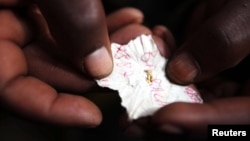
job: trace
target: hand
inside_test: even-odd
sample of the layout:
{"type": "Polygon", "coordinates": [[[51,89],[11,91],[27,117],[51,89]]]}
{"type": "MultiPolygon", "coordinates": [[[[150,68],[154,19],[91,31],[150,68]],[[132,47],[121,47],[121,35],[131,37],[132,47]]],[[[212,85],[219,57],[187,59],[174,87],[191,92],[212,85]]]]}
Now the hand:
{"type": "Polygon", "coordinates": [[[238,1],[228,0],[220,1],[208,1],[202,4],[194,15],[192,19],[187,37],[182,46],[176,50],[170,59],[167,70],[168,76],[173,82],[180,84],[186,84],[195,83],[205,101],[205,104],[198,104],[176,103],[165,107],[158,111],[152,118],[155,127],[166,133],[170,132],[185,133],[196,136],[199,135],[205,136],[208,124],[250,124],[250,114],[249,110],[250,102],[249,95],[250,91],[249,86],[250,86],[248,65],[249,59],[249,52],[250,26],[246,23],[249,23],[249,15],[247,14],[250,10],[249,5],[250,1],[242,0],[238,1]],[[204,15],[200,16],[202,12],[204,15]]]}
{"type": "Polygon", "coordinates": [[[187,84],[199,82],[207,79],[212,77],[225,70],[233,67],[237,65],[249,55],[249,46],[248,46],[250,34],[250,26],[248,25],[249,19],[249,15],[247,14],[250,10],[248,0],[241,0],[237,1],[229,0],[213,0],[211,1],[206,1],[201,4],[198,7],[196,11],[190,19],[190,22],[187,29],[186,38],[181,46],[172,54],[167,67],[167,72],[169,79],[176,83],[181,84],[187,84]]]}
{"type": "MultiPolygon", "coordinates": [[[[231,0],[216,0],[203,3],[198,7],[192,18],[184,43],[178,48],[172,49],[169,62],[166,70],[169,78],[172,82],[183,85],[194,83],[200,92],[204,100],[204,104],[176,103],[171,104],[164,107],[155,113],[155,115],[148,119],[142,119],[135,122],[127,132],[150,136],[154,133],[161,136],[160,138],[153,135],[152,139],[170,139],[169,134],[173,133],[201,138],[206,137],[207,124],[249,124],[250,111],[249,113],[250,100],[249,96],[250,90],[249,71],[248,67],[249,57],[249,42],[250,36],[249,15],[250,8],[249,7],[250,1],[244,0],[235,1],[231,0]]],[[[184,136],[186,140],[188,136],[184,136]]]]}
{"type": "MultiPolygon", "coordinates": [[[[88,22],[79,21],[79,23],[70,23],[73,24],[78,24],[79,28],[85,28],[80,30],[68,28],[59,30],[60,27],[53,27],[52,23],[64,26],[71,24],[63,22],[59,17],[59,21],[52,21],[55,19],[44,18],[39,9],[35,6],[17,1],[12,1],[15,3],[10,3],[3,1],[1,4],[7,7],[1,9],[0,14],[0,23],[2,28],[0,30],[0,62],[1,66],[0,73],[0,98],[2,106],[12,110],[22,115],[36,120],[38,119],[43,121],[66,125],[73,125],[87,127],[97,126],[101,122],[102,118],[101,114],[97,106],[88,99],[75,94],[82,94],[92,87],[94,84],[93,78],[87,74],[97,77],[106,75],[111,71],[109,67],[110,63],[102,52],[94,53],[93,64],[87,62],[88,74],[83,73],[80,64],[82,58],[86,61],[86,56],[99,47],[95,46],[95,42],[99,45],[110,42],[106,32],[106,18],[97,16],[98,9],[95,8],[92,19],[87,20],[88,22]],[[71,37],[66,40],[62,40],[64,35],[71,37]],[[98,65],[100,59],[104,62],[102,66],[98,65]],[[89,21],[92,25],[86,25],[89,21]],[[72,47],[71,51],[68,47],[72,47]],[[49,23],[49,28],[46,24],[49,23]],[[98,68],[103,66],[103,69],[98,68]]],[[[113,32],[126,25],[140,22],[142,18],[141,12],[127,10],[119,12],[128,15],[116,24],[112,16],[108,17],[108,25],[113,32]]],[[[82,18],[89,18],[90,11],[68,11],[62,7],[61,11],[67,20],[67,12],[72,12],[73,15],[81,15],[82,18]],[[64,9],[66,13],[63,13],[64,9]]],[[[90,6],[99,6],[98,1],[92,1],[85,6],[89,4],[93,4],[90,6]]],[[[50,11],[50,13],[62,15],[57,11],[50,11]]],[[[120,17],[118,11],[113,17],[120,17]]],[[[73,19],[69,19],[68,22],[73,19]]]]}

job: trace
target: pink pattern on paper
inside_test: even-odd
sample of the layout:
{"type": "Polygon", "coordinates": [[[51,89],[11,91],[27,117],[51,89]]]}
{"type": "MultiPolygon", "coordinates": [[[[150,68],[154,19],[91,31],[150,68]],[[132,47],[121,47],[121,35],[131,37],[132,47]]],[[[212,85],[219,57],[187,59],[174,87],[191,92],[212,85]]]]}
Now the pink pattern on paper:
{"type": "Polygon", "coordinates": [[[121,45],[121,46],[118,47],[115,53],[114,58],[119,59],[123,58],[128,59],[130,59],[130,55],[127,53],[126,46],[121,45]]]}
{"type": "Polygon", "coordinates": [[[158,93],[154,93],[153,96],[156,102],[161,106],[167,105],[168,103],[164,98],[163,96],[158,93]]]}
{"type": "Polygon", "coordinates": [[[162,83],[162,80],[158,79],[154,79],[152,83],[149,85],[151,89],[151,91],[153,94],[154,101],[161,106],[166,105],[168,103],[162,94],[164,92],[164,88],[163,90],[161,83],[162,83]]]}
{"type": "Polygon", "coordinates": [[[133,76],[134,71],[131,70],[132,66],[133,65],[129,62],[122,62],[120,63],[116,63],[116,66],[119,67],[123,68],[124,69],[120,71],[120,73],[122,76],[123,77],[127,78],[131,76],[132,74],[133,76]]]}
{"type": "Polygon", "coordinates": [[[161,87],[161,82],[163,82],[159,79],[154,79],[152,83],[150,84],[151,90],[152,91],[158,91],[163,90],[162,85],[161,87]]]}
{"type": "Polygon", "coordinates": [[[146,52],[141,56],[141,60],[146,63],[148,63],[151,59],[152,58],[156,57],[157,53],[157,51],[153,51],[151,52],[146,52]]]}
{"type": "Polygon", "coordinates": [[[118,67],[122,67],[123,69],[123,67],[127,68],[131,68],[132,66],[133,65],[129,62],[124,62],[120,63],[116,63],[117,68],[118,67]]]}
{"type": "Polygon", "coordinates": [[[155,70],[156,69],[156,65],[154,65],[152,61],[153,61],[153,60],[156,56],[157,55],[157,51],[154,51],[150,52],[146,52],[142,55],[140,59],[142,59],[140,60],[146,64],[144,65],[148,68],[145,69],[155,70]]]}
{"type": "Polygon", "coordinates": [[[119,73],[124,77],[126,78],[131,76],[131,74],[132,76],[134,72],[132,71],[126,71],[119,73]]]}
{"type": "Polygon", "coordinates": [[[201,103],[202,103],[202,102],[201,98],[200,98],[198,93],[196,91],[189,87],[185,87],[185,90],[184,90],[186,94],[190,97],[190,99],[194,100],[194,102],[201,103]]]}

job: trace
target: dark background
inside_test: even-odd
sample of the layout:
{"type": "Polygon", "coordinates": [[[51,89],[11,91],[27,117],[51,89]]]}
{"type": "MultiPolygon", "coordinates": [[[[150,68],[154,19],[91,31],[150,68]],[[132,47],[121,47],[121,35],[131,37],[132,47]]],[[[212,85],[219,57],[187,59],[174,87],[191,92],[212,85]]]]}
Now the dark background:
{"type": "Polygon", "coordinates": [[[144,16],[144,22],[143,24],[151,28],[159,24],[164,25],[169,28],[175,37],[178,45],[179,44],[180,44],[182,39],[183,33],[185,30],[186,25],[188,21],[189,17],[197,3],[202,0],[103,0],[103,2],[107,14],[113,11],[122,7],[126,7],[126,6],[138,8],[139,9],[143,12],[144,16]]]}

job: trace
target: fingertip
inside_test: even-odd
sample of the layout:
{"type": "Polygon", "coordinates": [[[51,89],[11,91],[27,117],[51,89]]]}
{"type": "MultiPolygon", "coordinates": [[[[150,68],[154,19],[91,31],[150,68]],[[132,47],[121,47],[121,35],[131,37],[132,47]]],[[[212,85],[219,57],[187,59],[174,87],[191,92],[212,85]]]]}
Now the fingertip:
{"type": "Polygon", "coordinates": [[[157,35],[158,36],[166,42],[170,50],[172,51],[174,50],[176,45],[175,46],[176,42],[175,44],[175,39],[173,35],[170,30],[166,27],[162,25],[159,25],[155,26],[152,30],[153,34],[157,35]]]}
{"type": "Polygon", "coordinates": [[[158,50],[159,50],[161,55],[166,58],[169,58],[170,54],[170,49],[168,45],[166,43],[162,38],[158,36],[153,34],[153,36],[152,36],[154,41],[157,46],[158,50]]]}
{"type": "Polygon", "coordinates": [[[102,47],[96,50],[86,57],[83,63],[83,71],[87,73],[91,76],[95,78],[102,78],[110,74],[112,70],[113,66],[113,63],[112,58],[109,52],[106,47],[102,47]]]}
{"type": "MultiPolygon", "coordinates": [[[[80,111],[79,112],[80,116],[79,117],[80,123],[82,123],[82,126],[85,127],[93,128],[99,126],[101,124],[102,120],[102,114],[98,107],[93,103],[90,101],[88,101],[89,106],[87,107],[82,107],[81,109],[79,108],[80,111]]],[[[85,103],[87,103],[86,101],[85,103]]],[[[77,112],[76,114],[78,114],[77,112]]]]}
{"type": "Polygon", "coordinates": [[[110,33],[111,33],[127,25],[132,24],[141,24],[143,21],[144,16],[142,12],[139,10],[135,8],[130,7],[126,7],[118,10],[112,13],[107,16],[107,25],[110,33]]]}
{"type": "Polygon", "coordinates": [[[96,127],[100,125],[102,121],[102,115],[100,110],[96,108],[97,109],[95,109],[92,111],[86,114],[86,112],[83,117],[87,119],[87,121],[86,123],[86,120],[82,121],[83,125],[83,126],[92,128],[96,127]],[[87,125],[85,124],[87,123],[87,125]]]}
{"type": "MultiPolygon", "coordinates": [[[[87,110],[81,109],[85,111],[79,111],[80,112],[76,114],[80,114],[78,115],[75,116],[79,118],[74,121],[76,122],[71,124],[74,126],[81,126],[87,128],[94,128],[100,125],[102,121],[102,115],[100,111],[96,108],[92,108],[87,110]],[[80,113],[82,112],[82,114],[80,113]]],[[[73,114],[72,116],[74,116],[73,114]]]]}
{"type": "Polygon", "coordinates": [[[200,69],[198,64],[190,54],[186,53],[179,53],[181,54],[174,55],[168,62],[166,70],[167,76],[170,80],[171,81],[178,84],[184,85],[188,84],[193,83],[200,73],[200,69]]]}
{"type": "Polygon", "coordinates": [[[122,9],[124,12],[125,13],[128,15],[128,13],[131,17],[131,23],[138,23],[138,24],[143,22],[144,15],[143,14],[140,10],[132,7],[127,7],[122,9]]]}
{"type": "Polygon", "coordinates": [[[61,93],[54,101],[49,110],[49,112],[47,112],[48,119],[52,120],[52,122],[53,122],[64,125],[74,126],[78,126],[88,128],[93,128],[101,124],[102,120],[102,116],[101,112],[97,106],[94,103],[87,99],[83,97],[79,96],[74,96],[70,94],[67,94],[61,93]]]}
{"type": "Polygon", "coordinates": [[[148,35],[152,34],[152,32],[146,27],[139,24],[132,24],[128,25],[118,30],[112,34],[111,33],[110,38],[111,42],[114,42],[120,44],[127,44],[130,40],[139,36],[143,34],[148,35]]]}

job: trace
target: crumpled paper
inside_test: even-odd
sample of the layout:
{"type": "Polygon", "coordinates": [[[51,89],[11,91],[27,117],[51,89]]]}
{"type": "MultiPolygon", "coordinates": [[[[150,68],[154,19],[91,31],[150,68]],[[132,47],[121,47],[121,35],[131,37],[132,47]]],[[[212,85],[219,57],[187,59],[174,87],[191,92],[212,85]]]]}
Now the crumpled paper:
{"type": "Polygon", "coordinates": [[[99,86],[109,88],[118,91],[119,95],[121,99],[121,105],[126,108],[129,119],[132,120],[151,115],[160,108],[168,104],[179,101],[179,102],[183,102],[202,103],[203,101],[197,92],[192,88],[188,86],[180,86],[172,83],[166,78],[165,73],[165,67],[168,60],[161,56],[159,51],[151,35],[141,35],[136,38],[125,45],[121,45],[116,43],[112,43],[111,46],[112,54],[113,58],[114,66],[113,70],[111,74],[105,78],[96,81],[99,86]]]}

